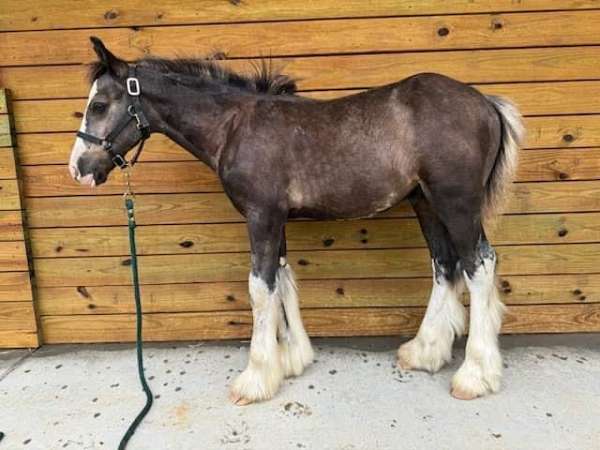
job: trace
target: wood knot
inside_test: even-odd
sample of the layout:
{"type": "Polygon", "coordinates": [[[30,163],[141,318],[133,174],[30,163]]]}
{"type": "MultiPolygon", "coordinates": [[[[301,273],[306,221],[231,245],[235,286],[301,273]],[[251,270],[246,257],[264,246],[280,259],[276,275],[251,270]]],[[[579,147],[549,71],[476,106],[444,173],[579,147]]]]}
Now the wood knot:
{"type": "Polygon", "coordinates": [[[308,261],[304,259],[299,259],[298,262],[298,264],[302,266],[306,266],[309,265],[309,261],[308,261]]]}
{"type": "Polygon", "coordinates": [[[235,302],[236,300],[235,296],[231,294],[229,294],[226,296],[226,300],[229,302],[235,302]]]}
{"type": "Polygon", "coordinates": [[[90,298],[91,296],[85,286],[79,286],[75,289],[78,293],[80,295],[85,298],[90,298]]]}
{"type": "Polygon", "coordinates": [[[38,21],[38,17],[36,16],[35,16],[31,18],[31,22],[36,22],[38,21]]]}
{"type": "Polygon", "coordinates": [[[367,229],[363,228],[360,230],[361,235],[362,233],[363,235],[368,233],[367,229]]]}
{"type": "Polygon", "coordinates": [[[104,18],[107,20],[113,20],[117,18],[118,16],[118,12],[114,10],[109,10],[104,14],[104,18]]]}
{"type": "Polygon", "coordinates": [[[559,172],[558,174],[558,178],[562,180],[569,179],[570,177],[568,173],[563,172],[559,172]]]}
{"type": "Polygon", "coordinates": [[[91,303],[87,305],[88,309],[91,309],[92,310],[96,308],[96,305],[95,304],[91,304],[91,303]]]}
{"type": "Polygon", "coordinates": [[[512,292],[512,288],[510,284],[507,280],[502,280],[500,283],[500,287],[503,293],[508,294],[512,292]]]}
{"type": "Polygon", "coordinates": [[[239,6],[241,4],[241,0],[229,0],[229,3],[234,6],[239,6]]]}
{"type": "Polygon", "coordinates": [[[499,30],[503,28],[503,22],[499,19],[495,18],[497,19],[493,19],[491,25],[492,30],[499,30]]]}
{"type": "Polygon", "coordinates": [[[368,239],[367,238],[363,238],[362,240],[361,238],[361,243],[366,244],[368,243],[368,239]]]}
{"type": "Polygon", "coordinates": [[[450,31],[449,30],[447,27],[441,27],[437,30],[437,34],[441,37],[444,37],[448,35],[450,31]]]}
{"type": "Polygon", "coordinates": [[[60,253],[63,249],[63,247],[59,245],[60,246],[55,247],[55,251],[58,253],[60,253]]]}
{"type": "Polygon", "coordinates": [[[330,247],[335,241],[335,239],[331,238],[327,238],[322,241],[324,246],[326,247],[330,247]]]}
{"type": "Polygon", "coordinates": [[[575,137],[571,134],[567,133],[569,134],[562,135],[564,136],[562,138],[564,142],[570,143],[574,141],[575,139],[575,137]]]}
{"type": "Polygon", "coordinates": [[[343,296],[345,295],[345,291],[342,287],[338,287],[336,290],[336,294],[341,295],[339,296],[343,296]]]}
{"type": "Polygon", "coordinates": [[[563,237],[567,235],[568,234],[568,230],[566,228],[562,227],[558,230],[558,233],[557,233],[559,237],[563,237]]]}
{"type": "Polygon", "coordinates": [[[194,242],[189,240],[185,240],[181,242],[180,241],[179,245],[184,248],[189,248],[193,246],[194,244],[194,242]]]}
{"type": "Polygon", "coordinates": [[[121,265],[124,266],[130,266],[132,262],[131,258],[128,258],[121,261],[121,265]]]}
{"type": "Polygon", "coordinates": [[[585,301],[586,300],[586,296],[585,295],[581,295],[578,299],[581,301],[585,301]]]}
{"type": "Polygon", "coordinates": [[[582,293],[582,291],[578,288],[575,289],[571,292],[575,295],[581,295],[582,293]]]}
{"type": "Polygon", "coordinates": [[[83,118],[83,113],[78,111],[77,111],[72,114],[75,118],[83,118]]]}

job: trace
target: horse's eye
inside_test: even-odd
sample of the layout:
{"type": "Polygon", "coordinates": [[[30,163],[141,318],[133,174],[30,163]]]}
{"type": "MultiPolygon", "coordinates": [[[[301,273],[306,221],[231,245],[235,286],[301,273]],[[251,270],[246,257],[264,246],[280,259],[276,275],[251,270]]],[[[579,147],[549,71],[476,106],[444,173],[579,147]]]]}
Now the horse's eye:
{"type": "Polygon", "coordinates": [[[91,105],[91,109],[93,113],[95,113],[99,114],[104,112],[107,108],[107,104],[105,103],[97,102],[93,102],[91,105]]]}

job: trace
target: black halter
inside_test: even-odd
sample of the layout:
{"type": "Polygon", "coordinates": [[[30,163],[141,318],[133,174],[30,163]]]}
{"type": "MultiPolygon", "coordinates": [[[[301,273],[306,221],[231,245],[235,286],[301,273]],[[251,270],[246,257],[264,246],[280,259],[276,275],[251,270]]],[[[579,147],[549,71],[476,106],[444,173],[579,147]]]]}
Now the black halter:
{"type": "Polygon", "coordinates": [[[130,99],[130,103],[127,109],[127,114],[115,129],[114,129],[103,139],[93,135],[80,131],[76,133],[79,138],[91,143],[102,146],[109,155],[113,163],[118,167],[123,169],[136,163],[143,148],[146,139],[150,137],[150,126],[148,121],[145,116],[141,107],[140,97],[141,91],[139,80],[136,76],[136,66],[132,64],[129,68],[129,75],[126,81],[126,85],[127,93],[130,99]],[[138,147],[130,163],[121,155],[113,151],[112,147],[114,141],[132,120],[136,120],[136,127],[140,135],[140,139],[138,147]]]}

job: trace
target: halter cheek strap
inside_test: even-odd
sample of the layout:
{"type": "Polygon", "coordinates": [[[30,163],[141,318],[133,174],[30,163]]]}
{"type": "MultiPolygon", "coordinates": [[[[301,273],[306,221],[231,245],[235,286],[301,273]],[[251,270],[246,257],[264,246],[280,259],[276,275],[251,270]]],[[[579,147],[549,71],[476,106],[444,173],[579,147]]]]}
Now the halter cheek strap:
{"type": "Polygon", "coordinates": [[[136,75],[136,66],[132,64],[129,68],[129,75],[126,81],[126,88],[130,103],[127,109],[127,114],[119,123],[104,139],[85,132],[79,131],[75,134],[80,138],[88,142],[101,146],[109,155],[114,165],[122,169],[134,165],[137,161],[144,146],[145,140],[150,137],[150,125],[143,112],[140,99],[141,90],[139,81],[136,75]],[[121,154],[115,153],[112,147],[115,140],[129,124],[132,120],[136,120],[136,128],[140,136],[139,144],[132,160],[129,163],[121,154]]]}

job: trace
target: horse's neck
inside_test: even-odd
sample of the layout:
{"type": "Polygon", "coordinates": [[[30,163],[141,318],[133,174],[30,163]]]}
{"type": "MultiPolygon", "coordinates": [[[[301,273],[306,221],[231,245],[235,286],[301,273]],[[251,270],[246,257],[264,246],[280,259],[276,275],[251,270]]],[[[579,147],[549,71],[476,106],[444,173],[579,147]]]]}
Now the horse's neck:
{"type": "Polygon", "coordinates": [[[195,94],[187,90],[187,97],[183,94],[159,102],[157,108],[162,119],[161,132],[205,163],[214,170],[217,170],[219,157],[222,150],[226,145],[233,123],[238,119],[241,111],[237,104],[243,100],[243,96],[215,94],[195,94]]]}

